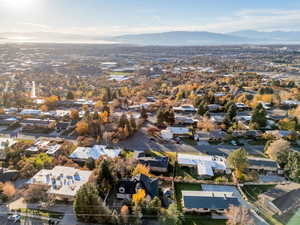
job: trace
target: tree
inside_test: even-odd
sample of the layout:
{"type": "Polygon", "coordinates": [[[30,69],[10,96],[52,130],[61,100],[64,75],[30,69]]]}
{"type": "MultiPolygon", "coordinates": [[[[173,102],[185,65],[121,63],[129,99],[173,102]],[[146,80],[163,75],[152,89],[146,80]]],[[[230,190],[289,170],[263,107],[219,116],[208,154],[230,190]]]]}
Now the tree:
{"type": "Polygon", "coordinates": [[[235,104],[232,104],[228,109],[225,117],[227,117],[231,122],[237,114],[237,108],[235,104]]]}
{"type": "Polygon", "coordinates": [[[236,173],[242,173],[245,168],[247,168],[248,165],[247,154],[245,150],[246,149],[240,148],[230,153],[227,159],[228,164],[230,168],[232,168],[236,170],[236,173]]]}
{"type": "Polygon", "coordinates": [[[79,121],[76,125],[76,132],[80,135],[84,135],[88,134],[89,130],[89,127],[87,122],[83,121],[79,121]]]}
{"type": "Polygon", "coordinates": [[[110,163],[111,164],[109,160],[103,159],[100,164],[98,169],[97,186],[100,194],[104,197],[107,193],[107,192],[111,190],[115,182],[114,175],[113,177],[110,163]]]}
{"type": "Polygon", "coordinates": [[[120,211],[120,215],[121,221],[123,224],[127,224],[129,220],[129,209],[127,205],[123,205],[120,211]]]}
{"type": "Polygon", "coordinates": [[[141,112],[141,118],[142,118],[146,120],[148,117],[147,112],[143,106],[142,105],[141,112]]]}
{"type": "Polygon", "coordinates": [[[47,202],[49,197],[47,193],[47,192],[49,188],[47,185],[39,184],[33,184],[35,185],[30,185],[26,191],[24,192],[23,196],[26,202],[31,203],[36,203],[40,201],[45,202],[47,202]]]}
{"type": "Polygon", "coordinates": [[[135,118],[134,119],[133,115],[130,115],[130,124],[131,128],[135,131],[137,128],[137,126],[135,118]]]}
{"type": "Polygon", "coordinates": [[[47,105],[42,105],[40,108],[41,111],[43,112],[47,112],[48,110],[48,109],[47,105]]]}
{"type": "Polygon", "coordinates": [[[299,182],[300,180],[300,154],[297,152],[290,151],[288,154],[287,159],[287,163],[284,168],[285,172],[288,174],[289,178],[295,182],[299,182]]]}
{"type": "Polygon", "coordinates": [[[138,205],[145,197],[146,195],[146,193],[144,189],[139,189],[136,194],[133,194],[132,197],[132,201],[134,205],[138,205]]]}
{"type": "Polygon", "coordinates": [[[208,110],[208,109],[207,105],[203,102],[201,102],[198,107],[198,111],[197,111],[199,115],[204,116],[204,115],[208,110]]]}
{"type": "Polygon", "coordinates": [[[267,117],[266,119],[267,114],[265,109],[264,108],[260,102],[255,108],[252,115],[251,123],[256,125],[255,126],[260,129],[261,128],[265,127],[267,124],[267,117]]]}
{"type": "Polygon", "coordinates": [[[284,155],[286,155],[290,149],[290,143],[287,141],[283,139],[279,139],[269,144],[269,146],[266,150],[266,154],[272,159],[277,161],[280,165],[285,164],[285,163],[287,159],[284,155]]]}
{"type": "Polygon", "coordinates": [[[157,113],[156,115],[157,123],[159,126],[163,126],[165,120],[164,115],[164,113],[162,109],[160,108],[157,113]]]}
{"type": "Polygon", "coordinates": [[[11,182],[8,182],[4,183],[4,184],[2,188],[3,194],[4,194],[8,197],[11,197],[15,195],[16,191],[15,187],[11,182]]]}
{"type": "Polygon", "coordinates": [[[147,176],[151,176],[149,167],[146,167],[146,166],[142,164],[138,164],[135,168],[133,172],[132,173],[133,176],[136,176],[140,174],[143,174],[147,176]]]}
{"type": "Polygon", "coordinates": [[[66,96],[66,99],[71,100],[75,99],[74,98],[74,95],[72,91],[69,91],[66,96]]]}
{"type": "Polygon", "coordinates": [[[255,223],[250,213],[250,210],[244,207],[239,207],[231,205],[227,211],[226,209],[225,215],[226,215],[228,219],[227,221],[227,225],[255,225],[255,223]]]}
{"type": "Polygon", "coordinates": [[[70,114],[70,118],[75,121],[77,121],[79,118],[79,114],[78,110],[74,109],[71,109],[70,114]]]}
{"type": "Polygon", "coordinates": [[[158,215],[160,212],[160,210],[162,206],[161,200],[156,196],[149,202],[149,204],[147,206],[147,213],[151,215],[158,215]]]}
{"type": "Polygon", "coordinates": [[[209,118],[208,117],[204,117],[198,121],[197,126],[200,130],[207,131],[211,131],[216,130],[216,126],[214,122],[209,118]]]}
{"type": "Polygon", "coordinates": [[[88,169],[93,170],[95,167],[95,160],[93,158],[89,157],[86,162],[86,165],[88,169]]]}
{"type": "Polygon", "coordinates": [[[162,212],[162,216],[159,217],[160,221],[160,224],[165,225],[181,225],[182,223],[182,218],[183,216],[181,212],[179,211],[176,203],[171,203],[168,208],[169,209],[163,209],[162,212]]]}
{"type": "Polygon", "coordinates": [[[99,198],[99,194],[95,186],[90,183],[86,183],[78,190],[75,196],[74,205],[73,205],[76,216],[78,220],[83,222],[90,223],[94,223],[109,224],[113,223],[113,219],[111,211],[104,205],[103,201],[99,198]]]}

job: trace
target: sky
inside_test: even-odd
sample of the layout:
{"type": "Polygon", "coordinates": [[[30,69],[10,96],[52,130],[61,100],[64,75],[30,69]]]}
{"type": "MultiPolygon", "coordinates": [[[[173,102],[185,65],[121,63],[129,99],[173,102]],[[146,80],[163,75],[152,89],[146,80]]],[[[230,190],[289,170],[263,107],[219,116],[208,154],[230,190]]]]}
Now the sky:
{"type": "Polygon", "coordinates": [[[300,31],[300,0],[0,0],[0,32],[54,32],[86,35],[101,36],[142,33],[149,33],[171,31],[204,31],[226,33],[241,30],[247,30],[272,31],[276,30],[291,31],[300,31]]]}

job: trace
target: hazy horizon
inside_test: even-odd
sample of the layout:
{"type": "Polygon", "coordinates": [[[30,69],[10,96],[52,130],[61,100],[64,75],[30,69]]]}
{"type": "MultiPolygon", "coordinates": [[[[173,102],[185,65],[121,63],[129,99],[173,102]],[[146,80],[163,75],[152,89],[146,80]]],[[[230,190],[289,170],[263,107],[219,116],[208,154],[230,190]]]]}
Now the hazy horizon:
{"type": "Polygon", "coordinates": [[[127,34],[152,33],[172,31],[204,31],[222,33],[244,30],[273,31],[275,30],[292,31],[300,31],[300,2],[296,2],[292,0],[283,1],[277,0],[273,1],[269,0],[263,1],[254,0],[250,2],[231,0],[218,1],[216,0],[204,1],[191,0],[187,1],[175,0],[171,3],[167,1],[155,0],[147,1],[133,0],[129,1],[119,0],[106,1],[102,0],[90,0],[86,1],[76,0],[0,0],[0,12],[1,16],[0,27],[0,33],[9,32],[49,32],[84,35],[91,36],[113,36],[127,34]]]}

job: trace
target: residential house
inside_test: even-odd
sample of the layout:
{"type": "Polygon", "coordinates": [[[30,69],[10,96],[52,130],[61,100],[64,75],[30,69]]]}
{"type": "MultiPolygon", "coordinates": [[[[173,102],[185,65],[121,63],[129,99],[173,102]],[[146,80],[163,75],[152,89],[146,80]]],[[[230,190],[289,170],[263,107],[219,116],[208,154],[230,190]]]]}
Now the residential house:
{"type": "Polygon", "coordinates": [[[290,211],[298,207],[299,206],[300,198],[300,184],[294,183],[287,183],[285,184],[279,184],[277,185],[273,188],[264,193],[259,195],[258,197],[259,201],[265,209],[267,209],[272,215],[277,214],[281,215],[290,211]]]}
{"type": "Polygon", "coordinates": [[[184,105],[177,107],[173,107],[174,112],[176,113],[189,114],[195,113],[198,111],[193,107],[195,106],[189,105],[184,105]]]}
{"type": "Polygon", "coordinates": [[[256,171],[260,174],[277,174],[282,172],[277,162],[271,159],[248,156],[248,170],[252,170],[256,171]]]}
{"type": "Polygon", "coordinates": [[[195,126],[197,124],[198,120],[188,117],[182,116],[175,116],[175,121],[174,125],[179,126],[184,126],[182,127],[189,126],[195,126]]]}
{"type": "Polygon", "coordinates": [[[122,149],[116,148],[118,149],[111,149],[104,145],[95,145],[92,147],[77,147],[76,149],[69,157],[77,161],[84,161],[90,158],[94,159],[95,160],[102,156],[105,156],[110,158],[114,158],[118,156],[120,154],[121,150],[122,149]]]}
{"type": "Polygon", "coordinates": [[[56,199],[61,200],[73,201],[75,196],[77,192],[83,184],[87,183],[92,173],[92,171],[81,170],[71,167],[59,166],[55,166],[52,170],[42,169],[30,179],[27,183],[27,185],[45,185],[49,188],[48,193],[54,196],[56,199]]]}
{"type": "Polygon", "coordinates": [[[177,160],[179,165],[185,167],[191,167],[196,169],[197,173],[200,178],[205,178],[212,177],[216,174],[230,174],[231,172],[229,168],[227,167],[226,160],[224,157],[218,156],[206,156],[198,155],[186,154],[178,153],[178,155],[177,160]]]}
{"type": "Polygon", "coordinates": [[[0,183],[4,183],[9,181],[13,181],[17,179],[19,172],[16,170],[12,170],[5,168],[0,167],[0,183]]]}
{"type": "Polygon", "coordinates": [[[40,116],[41,114],[41,110],[31,109],[23,109],[20,113],[20,115],[27,115],[40,116]]]}
{"type": "Polygon", "coordinates": [[[168,161],[169,161],[168,157],[141,157],[137,158],[138,162],[144,165],[149,167],[151,172],[155,172],[166,173],[168,170],[168,161]]]}
{"type": "Polygon", "coordinates": [[[139,189],[144,189],[149,199],[153,198],[158,195],[159,183],[159,179],[157,178],[153,179],[143,174],[141,174],[131,179],[123,179],[118,182],[116,186],[116,195],[118,199],[122,199],[130,201],[132,197],[132,195],[136,193],[139,189]]]}
{"type": "Polygon", "coordinates": [[[295,134],[295,132],[286,130],[270,130],[265,132],[267,133],[265,134],[268,134],[276,138],[277,139],[285,138],[291,135],[295,134]]]}
{"type": "Polygon", "coordinates": [[[192,137],[193,135],[189,128],[183,127],[168,127],[164,130],[161,130],[161,134],[162,138],[166,140],[170,140],[177,137],[192,137]]]}
{"type": "Polygon", "coordinates": [[[238,198],[234,196],[232,192],[224,192],[202,191],[182,191],[182,208],[184,212],[197,213],[214,213],[220,215],[224,215],[226,209],[227,210],[228,209],[230,205],[239,206],[240,204],[238,198]]]}

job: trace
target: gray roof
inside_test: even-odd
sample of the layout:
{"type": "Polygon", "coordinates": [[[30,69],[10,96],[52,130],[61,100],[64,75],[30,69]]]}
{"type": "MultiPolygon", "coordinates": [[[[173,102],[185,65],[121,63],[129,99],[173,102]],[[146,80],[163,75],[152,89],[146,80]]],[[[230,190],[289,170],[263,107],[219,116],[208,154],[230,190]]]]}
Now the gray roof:
{"type": "Polygon", "coordinates": [[[295,207],[299,204],[300,200],[300,189],[298,189],[289,192],[282,196],[272,201],[274,205],[283,212],[284,211],[289,209],[290,208],[295,207]]]}
{"type": "Polygon", "coordinates": [[[229,207],[230,205],[234,205],[236,206],[241,205],[236,197],[225,197],[227,198],[221,197],[201,196],[183,196],[184,207],[188,209],[198,209],[205,208],[213,210],[224,209],[230,208],[229,207]]]}

